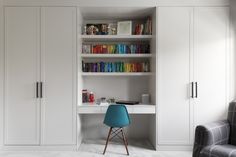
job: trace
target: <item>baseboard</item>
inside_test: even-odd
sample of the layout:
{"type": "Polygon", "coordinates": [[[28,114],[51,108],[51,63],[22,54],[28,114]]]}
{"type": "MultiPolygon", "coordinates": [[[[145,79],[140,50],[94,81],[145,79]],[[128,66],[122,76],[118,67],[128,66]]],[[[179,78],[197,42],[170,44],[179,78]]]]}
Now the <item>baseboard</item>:
{"type": "Polygon", "coordinates": [[[192,151],[193,146],[183,146],[169,145],[157,145],[157,146],[156,150],[159,151],[192,151]]]}
{"type": "Polygon", "coordinates": [[[0,150],[7,151],[77,151],[76,146],[77,145],[68,145],[64,146],[65,145],[61,146],[4,146],[0,147],[0,150]]]}

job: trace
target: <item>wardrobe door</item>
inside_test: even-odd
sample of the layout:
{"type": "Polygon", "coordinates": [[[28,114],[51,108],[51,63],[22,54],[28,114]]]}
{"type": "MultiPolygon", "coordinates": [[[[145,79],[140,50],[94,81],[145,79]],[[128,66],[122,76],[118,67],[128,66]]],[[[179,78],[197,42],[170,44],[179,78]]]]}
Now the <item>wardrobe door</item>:
{"type": "Polygon", "coordinates": [[[76,77],[76,8],[72,7],[43,7],[41,10],[41,40],[42,64],[41,62],[42,70],[42,88],[43,86],[42,97],[42,145],[71,145],[76,143],[76,77]]]}
{"type": "Polygon", "coordinates": [[[5,112],[4,116],[5,132],[4,139],[5,137],[5,145],[39,145],[39,123],[40,111],[39,102],[36,96],[36,83],[39,78],[39,56],[40,32],[39,28],[40,24],[40,12],[39,8],[31,7],[6,7],[5,10],[5,95],[4,104],[5,112]]]}
{"type": "Polygon", "coordinates": [[[195,69],[194,70],[195,80],[197,83],[196,95],[194,109],[195,115],[194,119],[195,121],[195,125],[203,124],[214,121],[226,118],[226,113],[228,104],[227,99],[227,63],[228,45],[229,17],[229,11],[227,7],[205,7],[203,8],[196,8],[194,12],[195,25],[194,26],[194,60],[195,64],[194,65],[195,69]]]}
{"type": "Polygon", "coordinates": [[[157,55],[158,63],[157,67],[158,69],[158,85],[157,83],[158,93],[157,97],[158,105],[158,114],[157,112],[158,120],[158,145],[181,145],[190,144],[192,123],[191,118],[191,103],[190,94],[191,83],[190,85],[191,77],[190,69],[191,55],[191,45],[190,41],[192,24],[192,15],[193,9],[185,7],[160,7],[158,10],[158,56],[157,55]]]}

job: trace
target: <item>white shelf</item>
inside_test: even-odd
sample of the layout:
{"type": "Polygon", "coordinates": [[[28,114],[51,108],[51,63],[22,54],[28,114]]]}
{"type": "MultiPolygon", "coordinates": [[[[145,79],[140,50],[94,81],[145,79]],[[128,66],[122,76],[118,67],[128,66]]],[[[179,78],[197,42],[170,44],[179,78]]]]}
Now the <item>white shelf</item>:
{"type": "Polygon", "coordinates": [[[148,40],[152,39],[152,35],[81,35],[80,37],[85,41],[131,41],[144,40],[148,40]]]}
{"type": "MultiPolygon", "coordinates": [[[[78,105],[77,109],[77,113],[82,114],[102,114],[106,113],[106,111],[108,107],[107,105],[101,105],[86,103],[85,103],[81,105],[78,105]]],[[[156,112],[155,105],[152,105],[138,104],[136,105],[126,105],[126,107],[128,111],[129,114],[155,114],[156,112]]]]}
{"type": "Polygon", "coordinates": [[[148,58],[152,57],[152,54],[81,54],[81,57],[84,58],[148,58]]]}
{"type": "Polygon", "coordinates": [[[82,76],[149,76],[153,74],[150,72],[82,72],[82,76]]]}

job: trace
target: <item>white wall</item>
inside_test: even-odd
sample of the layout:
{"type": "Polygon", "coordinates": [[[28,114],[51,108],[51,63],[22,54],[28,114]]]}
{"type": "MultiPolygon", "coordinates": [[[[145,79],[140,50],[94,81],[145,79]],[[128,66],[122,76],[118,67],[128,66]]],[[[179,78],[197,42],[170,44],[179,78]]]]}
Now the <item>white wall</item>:
{"type": "Polygon", "coordinates": [[[236,39],[235,41],[236,33],[236,2],[235,0],[231,0],[230,2],[230,6],[231,22],[231,58],[230,56],[231,62],[231,83],[232,85],[230,91],[231,92],[230,95],[230,99],[232,100],[236,98],[236,90],[235,92],[236,88],[236,39]]]}

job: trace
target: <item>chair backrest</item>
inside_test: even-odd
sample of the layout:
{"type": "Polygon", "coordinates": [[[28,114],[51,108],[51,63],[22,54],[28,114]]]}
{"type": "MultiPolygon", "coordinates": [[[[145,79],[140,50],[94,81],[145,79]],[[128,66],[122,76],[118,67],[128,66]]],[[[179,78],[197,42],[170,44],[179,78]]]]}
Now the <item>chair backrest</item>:
{"type": "Polygon", "coordinates": [[[122,127],[126,126],[130,124],[130,118],[127,110],[125,106],[126,105],[109,105],[108,109],[107,110],[105,115],[104,124],[105,124],[111,127],[122,127]]]}
{"type": "Polygon", "coordinates": [[[229,122],[230,126],[230,131],[229,144],[236,145],[236,101],[234,101],[230,103],[228,111],[228,118],[227,118],[229,122]]]}

